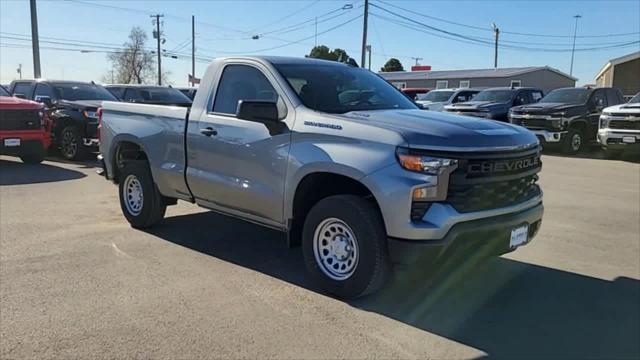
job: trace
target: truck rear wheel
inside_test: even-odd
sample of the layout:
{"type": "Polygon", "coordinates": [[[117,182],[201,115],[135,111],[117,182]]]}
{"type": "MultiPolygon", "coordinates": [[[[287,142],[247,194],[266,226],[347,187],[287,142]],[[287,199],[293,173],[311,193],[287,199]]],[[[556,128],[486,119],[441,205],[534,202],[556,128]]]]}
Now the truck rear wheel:
{"type": "Polygon", "coordinates": [[[354,195],[336,195],[320,200],[310,211],[305,220],[302,243],[305,265],[315,284],[327,292],[345,299],[351,299],[374,292],[383,285],[391,272],[391,268],[387,246],[387,236],[379,210],[372,202],[354,195]]]}
{"type": "Polygon", "coordinates": [[[162,220],[164,217],[166,209],[166,205],[154,182],[147,161],[127,161],[124,166],[119,183],[120,204],[123,214],[132,227],[137,228],[147,228],[162,220]]]}

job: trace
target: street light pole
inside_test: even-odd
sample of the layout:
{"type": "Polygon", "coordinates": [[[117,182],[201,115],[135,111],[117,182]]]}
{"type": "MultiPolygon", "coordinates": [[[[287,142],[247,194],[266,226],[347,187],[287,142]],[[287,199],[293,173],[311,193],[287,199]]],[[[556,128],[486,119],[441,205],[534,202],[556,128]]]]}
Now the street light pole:
{"type": "Polygon", "coordinates": [[[497,27],[495,23],[492,23],[492,27],[494,31],[495,40],[494,53],[494,69],[497,69],[498,65],[498,50],[499,32],[500,32],[498,27],[497,27]]]}
{"type": "Polygon", "coordinates": [[[575,47],[577,32],[578,18],[579,20],[582,16],[578,14],[574,16],[575,20],[574,34],[573,39],[572,53],[571,57],[570,74],[571,75],[572,75],[574,60],[575,47]]]}
{"type": "Polygon", "coordinates": [[[32,44],[32,48],[34,68],[34,78],[41,78],[40,56],[39,47],[39,39],[38,30],[37,13],[36,0],[30,0],[31,27],[32,44]]]}
{"type": "Polygon", "coordinates": [[[160,17],[162,17],[165,15],[158,14],[156,15],[150,15],[150,17],[155,18],[156,32],[157,44],[158,66],[158,86],[162,85],[161,61],[162,54],[161,51],[161,43],[160,22],[160,17]]]}
{"type": "Polygon", "coordinates": [[[362,46],[361,49],[361,61],[360,66],[364,68],[365,67],[366,55],[367,36],[368,22],[368,17],[369,1],[365,0],[364,7],[363,28],[362,46]]]}

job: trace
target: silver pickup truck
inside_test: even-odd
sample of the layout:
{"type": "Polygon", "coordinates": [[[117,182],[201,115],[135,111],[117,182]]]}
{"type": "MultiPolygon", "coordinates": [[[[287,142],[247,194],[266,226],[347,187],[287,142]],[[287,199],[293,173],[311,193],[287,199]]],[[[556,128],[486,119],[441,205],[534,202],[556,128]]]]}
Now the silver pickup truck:
{"type": "Polygon", "coordinates": [[[286,232],[290,245],[301,244],[308,273],[318,287],[341,298],[352,298],[379,290],[397,263],[432,262],[469,247],[478,256],[503,254],[531,241],[539,229],[543,213],[542,192],[536,183],[541,166],[539,142],[530,131],[515,125],[423,110],[373,72],[346,64],[310,59],[270,57],[232,57],[216,59],[208,67],[191,108],[105,102],[102,109],[100,139],[101,159],[106,177],[119,185],[120,203],[124,215],[134,228],[147,228],[162,220],[166,207],[181,199],[215,211],[286,232]]]}

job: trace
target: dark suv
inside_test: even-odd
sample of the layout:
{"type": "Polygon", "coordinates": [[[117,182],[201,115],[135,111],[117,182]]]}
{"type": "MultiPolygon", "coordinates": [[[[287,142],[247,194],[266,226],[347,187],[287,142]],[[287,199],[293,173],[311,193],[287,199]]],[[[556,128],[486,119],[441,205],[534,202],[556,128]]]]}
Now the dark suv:
{"type": "Polygon", "coordinates": [[[53,123],[52,136],[53,144],[59,148],[64,158],[71,160],[77,160],[83,157],[90,151],[97,150],[98,142],[98,120],[97,111],[103,101],[119,101],[103,87],[94,83],[90,83],[71,81],[43,80],[16,80],[11,83],[10,90],[14,96],[33,100],[45,104],[50,118],[53,123]]]}
{"type": "Polygon", "coordinates": [[[147,85],[141,85],[127,84],[119,85],[116,84],[112,85],[106,85],[107,90],[123,102],[132,102],[145,104],[168,105],[190,107],[193,101],[190,99],[179,90],[171,87],[147,85]]]}
{"type": "Polygon", "coordinates": [[[453,104],[444,107],[446,111],[459,114],[503,121],[508,121],[508,116],[509,110],[513,107],[528,104],[535,103],[544,97],[541,89],[524,87],[516,88],[501,87],[503,88],[492,88],[486,89],[477,94],[471,101],[453,104]]]}
{"type": "Polygon", "coordinates": [[[577,153],[583,150],[590,141],[596,142],[597,136],[599,119],[603,109],[609,106],[620,104],[624,102],[622,94],[618,89],[610,88],[560,88],[552,91],[536,104],[516,107],[512,109],[509,116],[512,123],[523,126],[535,133],[541,143],[547,146],[556,144],[561,146],[564,151],[571,154],[577,153]]]}

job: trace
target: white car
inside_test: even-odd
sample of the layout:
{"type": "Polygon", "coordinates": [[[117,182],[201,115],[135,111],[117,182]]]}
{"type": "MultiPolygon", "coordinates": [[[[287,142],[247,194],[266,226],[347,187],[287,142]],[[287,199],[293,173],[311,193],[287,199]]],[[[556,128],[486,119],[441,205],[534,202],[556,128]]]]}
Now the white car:
{"type": "Polygon", "coordinates": [[[640,93],[638,93],[627,103],[604,108],[599,120],[598,141],[606,152],[610,155],[615,155],[618,153],[629,150],[640,150],[640,93]]]}
{"type": "Polygon", "coordinates": [[[425,94],[419,94],[417,98],[416,102],[422,106],[424,110],[439,111],[444,111],[444,106],[460,102],[464,102],[472,100],[475,95],[480,92],[480,90],[464,88],[459,89],[441,89],[433,90],[425,94]]]}

